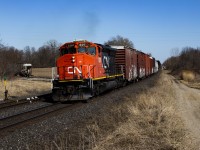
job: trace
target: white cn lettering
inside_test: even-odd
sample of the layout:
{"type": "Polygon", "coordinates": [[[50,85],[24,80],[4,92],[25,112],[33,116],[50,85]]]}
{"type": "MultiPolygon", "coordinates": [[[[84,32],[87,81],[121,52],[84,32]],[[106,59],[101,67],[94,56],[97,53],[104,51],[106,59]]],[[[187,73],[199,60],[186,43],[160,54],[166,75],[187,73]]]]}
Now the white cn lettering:
{"type": "Polygon", "coordinates": [[[80,74],[82,73],[81,70],[80,70],[76,67],[68,67],[67,70],[68,74],[73,74],[77,72],[80,74]]]}

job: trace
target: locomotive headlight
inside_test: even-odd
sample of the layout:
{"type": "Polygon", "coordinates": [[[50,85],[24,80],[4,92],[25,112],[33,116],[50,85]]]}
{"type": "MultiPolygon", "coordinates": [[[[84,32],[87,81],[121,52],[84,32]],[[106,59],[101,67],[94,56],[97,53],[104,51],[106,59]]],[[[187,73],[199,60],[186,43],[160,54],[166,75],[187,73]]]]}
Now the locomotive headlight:
{"type": "Polygon", "coordinates": [[[73,64],[75,61],[75,56],[74,57],[73,55],[71,60],[73,64]]]}

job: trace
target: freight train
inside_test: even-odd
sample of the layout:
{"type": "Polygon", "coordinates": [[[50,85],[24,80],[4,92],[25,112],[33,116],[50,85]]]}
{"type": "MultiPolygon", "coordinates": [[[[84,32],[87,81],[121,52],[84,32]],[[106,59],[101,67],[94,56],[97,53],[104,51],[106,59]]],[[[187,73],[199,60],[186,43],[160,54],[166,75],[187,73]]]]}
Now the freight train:
{"type": "Polygon", "coordinates": [[[65,43],[59,48],[60,55],[56,63],[57,71],[57,75],[52,82],[53,86],[52,91],[52,99],[55,101],[64,101],[83,100],[85,101],[94,96],[97,96],[102,93],[106,91],[124,86],[128,83],[134,82],[147,77],[159,71],[159,61],[155,60],[155,58],[149,56],[149,55],[135,49],[123,46],[112,46],[95,43],[83,40],[65,43]]]}

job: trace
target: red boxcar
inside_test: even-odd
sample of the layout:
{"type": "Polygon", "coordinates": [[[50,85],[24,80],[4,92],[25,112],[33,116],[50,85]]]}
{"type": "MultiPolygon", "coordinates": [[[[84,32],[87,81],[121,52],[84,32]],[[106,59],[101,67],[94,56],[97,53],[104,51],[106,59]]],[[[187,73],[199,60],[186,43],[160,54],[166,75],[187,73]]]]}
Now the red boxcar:
{"type": "Polygon", "coordinates": [[[137,70],[138,78],[142,78],[145,77],[145,72],[146,66],[145,59],[146,61],[145,56],[146,54],[140,51],[137,51],[137,70]]]}
{"type": "Polygon", "coordinates": [[[110,46],[113,48],[117,49],[116,54],[115,62],[117,67],[118,67],[117,70],[122,69],[123,69],[124,77],[127,81],[132,81],[136,79],[137,79],[137,55],[136,50],[131,48],[127,48],[123,46],[110,46]]]}
{"type": "Polygon", "coordinates": [[[155,64],[155,58],[151,57],[150,56],[151,60],[151,74],[155,73],[154,72],[155,64]]]}
{"type": "Polygon", "coordinates": [[[151,73],[151,59],[149,55],[147,54],[145,54],[145,75],[146,77],[150,75],[151,73]]]}

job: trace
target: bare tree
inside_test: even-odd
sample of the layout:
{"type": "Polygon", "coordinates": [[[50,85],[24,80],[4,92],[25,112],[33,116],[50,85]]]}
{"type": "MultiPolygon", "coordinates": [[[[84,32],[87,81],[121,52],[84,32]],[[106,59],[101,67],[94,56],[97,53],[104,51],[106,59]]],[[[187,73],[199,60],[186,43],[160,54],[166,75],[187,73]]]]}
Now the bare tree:
{"type": "Polygon", "coordinates": [[[59,43],[55,40],[51,40],[47,42],[47,47],[49,47],[50,53],[51,54],[49,58],[50,63],[51,67],[55,66],[56,65],[55,62],[56,64],[56,59],[57,59],[59,55],[59,51],[58,50],[61,45],[60,43],[59,43]]]}
{"type": "Polygon", "coordinates": [[[5,46],[2,44],[2,40],[0,40],[0,50],[5,46]]]}
{"type": "MultiPolygon", "coordinates": [[[[24,49],[24,63],[31,63],[32,56],[31,52],[31,48],[28,46],[27,45],[24,49]]],[[[20,63],[22,63],[21,61],[20,63]]]]}
{"type": "Polygon", "coordinates": [[[51,67],[55,66],[55,62],[58,56],[59,56],[59,52],[58,49],[61,44],[60,45],[57,41],[53,40],[48,41],[47,43],[42,46],[37,50],[33,47],[26,46],[23,51],[19,50],[14,47],[4,46],[0,39],[0,78],[2,79],[4,75],[14,75],[16,72],[18,68],[19,63],[30,63],[34,66],[32,67],[51,67]]]}
{"type": "Polygon", "coordinates": [[[175,57],[179,55],[179,48],[174,48],[172,49],[171,50],[171,56],[174,56],[175,57]]]}
{"type": "Polygon", "coordinates": [[[34,47],[30,48],[31,47],[27,46],[24,48],[24,61],[26,62],[30,62],[33,66],[34,67],[54,67],[55,65],[56,59],[59,55],[59,51],[58,51],[60,44],[55,40],[51,40],[47,42],[42,46],[37,49],[36,51],[34,47]]]}
{"type": "Polygon", "coordinates": [[[112,37],[112,38],[103,44],[107,45],[122,46],[134,48],[134,45],[132,41],[127,38],[125,38],[119,35],[115,36],[117,37],[112,37]]]}
{"type": "Polygon", "coordinates": [[[15,74],[17,69],[16,66],[18,62],[22,60],[23,56],[23,52],[13,47],[5,47],[5,46],[0,49],[0,71],[1,81],[2,79],[5,75],[8,76],[13,75],[15,74]]]}
{"type": "Polygon", "coordinates": [[[51,49],[56,50],[57,50],[59,46],[60,46],[62,45],[55,40],[50,40],[46,42],[48,43],[46,45],[50,47],[51,49]]]}

